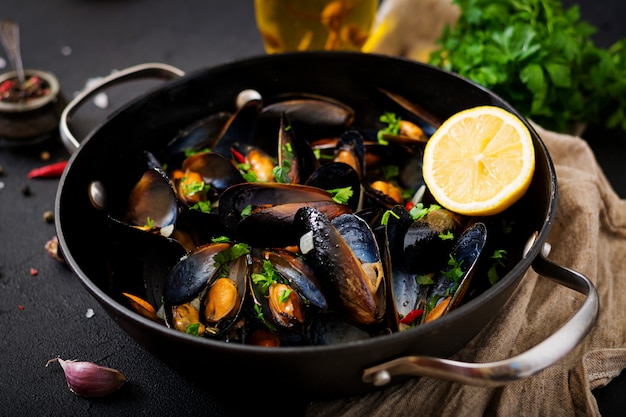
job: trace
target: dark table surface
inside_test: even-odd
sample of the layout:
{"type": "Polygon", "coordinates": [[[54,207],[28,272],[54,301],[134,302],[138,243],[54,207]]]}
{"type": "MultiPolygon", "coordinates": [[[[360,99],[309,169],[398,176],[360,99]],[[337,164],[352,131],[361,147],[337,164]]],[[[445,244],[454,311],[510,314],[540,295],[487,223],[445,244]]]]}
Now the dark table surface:
{"type": "MultiPolygon", "coordinates": [[[[56,234],[54,224],[44,220],[43,213],[53,209],[59,179],[27,179],[28,171],[45,163],[68,159],[68,154],[56,135],[34,146],[17,148],[0,142],[0,259],[0,346],[2,353],[0,369],[0,415],[45,416],[88,415],[209,415],[224,416],[243,415],[249,396],[238,392],[232,397],[208,391],[197,381],[190,380],[153,357],[122,331],[87,292],[67,266],[54,260],[45,253],[44,244],[56,234]],[[68,391],[58,364],[46,367],[46,361],[57,356],[94,362],[122,370],[129,381],[121,391],[103,400],[92,401],[75,396],[68,391]],[[50,152],[50,160],[42,161],[41,152],[50,152]]],[[[160,0],[1,0],[0,18],[11,18],[20,22],[23,58],[26,67],[49,70],[59,78],[63,94],[69,98],[84,87],[89,78],[105,76],[115,70],[147,62],[162,62],[189,71],[264,53],[255,25],[252,2],[224,0],[186,0],[179,2],[160,0]]],[[[626,135],[620,131],[609,131],[591,126],[585,134],[606,174],[620,196],[626,197],[626,175],[622,161],[626,161],[626,135]]],[[[626,7],[622,0],[586,0],[564,4],[581,3],[582,16],[598,27],[598,43],[605,45],[626,35],[623,19],[626,7]]],[[[109,92],[109,106],[104,110],[88,103],[72,120],[78,138],[90,130],[110,112],[141,91],[130,89],[109,92]]],[[[621,376],[606,388],[595,391],[604,415],[625,415],[626,403],[619,394],[625,385],[621,376]]],[[[279,401],[260,407],[274,415],[303,415],[304,405],[296,402],[286,411],[279,401]]],[[[261,386],[263,390],[277,394],[281,388],[261,386]]]]}

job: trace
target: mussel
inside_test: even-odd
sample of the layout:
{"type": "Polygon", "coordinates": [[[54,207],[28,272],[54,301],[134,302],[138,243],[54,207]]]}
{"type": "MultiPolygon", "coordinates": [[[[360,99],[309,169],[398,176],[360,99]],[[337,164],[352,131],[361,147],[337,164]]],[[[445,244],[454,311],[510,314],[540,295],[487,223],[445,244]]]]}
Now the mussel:
{"type": "Polygon", "coordinates": [[[167,277],[163,294],[166,324],[180,331],[213,337],[218,337],[228,332],[239,316],[244,304],[247,292],[250,262],[247,247],[238,246],[229,243],[212,243],[204,245],[186,255],[172,268],[167,277]],[[193,330],[189,331],[189,326],[193,326],[193,330]]]}
{"type": "Polygon", "coordinates": [[[336,300],[347,316],[356,323],[371,324],[382,321],[385,310],[385,291],[383,283],[384,275],[381,257],[373,232],[367,223],[354,214],[346,214],[339,216],[332,222],[320,211],[310,207],[305,207],[298,210],[296,217],[297,226],[302,230],[299,246],[306,259],[312,266],[318,277],[325,277],[322,285],[326,286],[328,295],[336,300]]]}
{"type": "Polygon", "coordinates": [[[316,187],[275,183],[244,183],[230,187],[224,192],[219,203],[219,215],[225,225],[237,240],[244,241],[254,246],[269,246],[280,247],[296,244],[298,236],[293,226],[293,220],[298,209],[304,206],[316,207],[331,218],[350,211],[348,206],[335,202],[329,193],[316,187]]]}

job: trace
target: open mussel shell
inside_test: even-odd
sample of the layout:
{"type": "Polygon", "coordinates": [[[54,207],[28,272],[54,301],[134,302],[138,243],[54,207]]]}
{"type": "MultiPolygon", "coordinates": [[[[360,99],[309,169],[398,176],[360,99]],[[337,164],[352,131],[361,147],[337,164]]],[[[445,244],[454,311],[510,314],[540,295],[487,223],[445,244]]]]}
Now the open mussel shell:
{"type": "Polygon", "coordinates": [[[449,233],[452,237],[462,226],[463,217],[442,207],[438,209],[429,211],[425,216],[417,220],[411,224],[404,235],[404,250],[407,267],[411,272],[424,274],[433,272],[447,261],[447,257],[453,245],[453,239],[447,239],[442,236],[449,233]]]}
{"type": "Polygon", "coordinates": [[[245,182],[243,176],[231,160],[218,153],[212,152],[200,152],[185,158],[182,164],[182,170],[185,171],[189,170],[200,174],[205,184],[209,185],[207,198],[211,199],[218,199],[222,192],[232,185],[239,184],[245,182]]]}
{"type": "Polygon", "coordinates": [[[257,281],[256,276],[263,276],[267,274],[266,263],[271,262],[267,259],[263,259],[259,253],[252,257],[251,278],[249,282],[250,292],[253,303],[253,315],[248,318],[251,323],[247,323],[247,330],[251,335],[259,328],[271,334],[277,345],[285,346],[292,345],[301,345],[303,341],[303,326],[306,320],[307,313],[304,299],[291,283],[280,273],[270,282],[263,280],[257,281]]]}
{"type": "Polygon", "coordinates": [[[168,143],[163,153],[162,159],[169,165],[176,166],[180,165],[190,152],[197,152],[205,149],[209,149],[217,137],[232,114],[228,112],[216,112],[191,124],[191,125],[184,129],[168,143]]]}
{"type": "Polygon", "coordinates": [[[320,163],[308,141],[304,139],[301,135],[297,134],[286,113],[280,119],[280,127],[278,137],[278,148],[277,153],[278,165],[287,171],[287,175],[290,183],[298,184],[302,184],[320,167],[320,163]]]}
{"type": "Polygon", "coordinates": [[[227,121],[211,145],[211,150],[229,159],[231,155],[231,149],[235,143],[246,144],[253,144],[257,131],[257,124],[258,116],[263,104],[262,100],[260,96],[257,98],[253,98],[245,102],[227,121]]]}
{"type": "Polygon", "coordinates": [[[383,244],[389,258],[387,279],[389,303],[388,308],[389,322],[393,329],[399,328],[399,323],[402,318],[407,317],[411,312],[423,309],[427,294],[427,287],[420,286],[416,279],[416,274],[409,271],[408,264],[404,250],[404,236],[414,220],[404,206],[396,205],[392,210],[384,227],[384,235],[383,244]]]}
{"type": "Polygon", "coordinates": [[[176,305],[190,301],[194,298],[205,288],[207,284],[213,280],[219,271],[219,267],[216,263],[214,256],[230,248],[233,245],[229,243],[211,243],[202,246],[187,254],[169,271],[164,290],[164,300],[167,304],[176,305]]]}
{"type": "Polygon", "coordinates": [[[379,97],[387,110],[393,112],[403,120],[407,120],[416,125],[422,130],[427,137],[430,137],[441,124],[442,120],[423,107],[414,102],[409,100],[402,95],[388,89],[378,88],[379,97]]]}
{"type": "Polygon", "coordinates": [[[163,294],[165,321],[168,326],[186,332],[189,325],[198,326],[197,334],[209,337],[221,337],[228,332],[240,315],[245,304],[249,274],[249,256],[245,254],[230,260],[228,251],[234,246],[230,243],[210,243],[200,247],[182,257],[170,271],[166,278],[163,294]]]}
{"type": "Polygon", "coordinates": [[[346,163],[342,162],[331,162],[321,166],[313,172],[306,182],[306,185],[319,188],[325,190],[331,190],[350,187],[353,193],[346,203],[351,210],[355,211],[359,209],[361,198],[361,185],[360,176],[354,168],[346,163]]]}
{"type": "Polygon", "coordinates": [[[454,294],[447,311],[454,309],[462,302],[469,288],[479,260],[483,256],[488,237],[487,226],[482,222],[476,222],[469,226],[464,231],[459,237],[451,253],[452,258],[456,260],[460,268],[463,272],[462,278],[454,294]]]}
{"type": "Polygon", "coordinates": [[[301,232],[300,249],[327,290],[325,291],[345,312],[347,317],[356,323],[369,324],[380,322],[385,314],[384,285],[380,285],[383,278],[383,268],[374,235],[367,223],[353,214],[346,214],[338,217],[337,227],[320,211],[310,207],[304,207],[297,211],[295,220],[301,232]]]}
{"type": "Polygon", "coordinates": [[[279,274],[298,292],[305,301],[305,303],[323,311],[328,309],[328,304],[321,285],[314,272],[310,266],[304,262],[302,258],[294,253],[281,248],[263,250],[261,254],[262,258],[269,260],[279,274]]]}
{"type": "Polygon", "coordinates": [[[227,276],[220,276],[208,285],[206,294],[202,300],[201,312],[204,316],[200,319],[205,324],[207,337],[220,337],[225,334],[230,333],[227,337],[240,339],[241,335],[237,331],[230,332],[232,326],[240,318],[245,305],[248,294],[248,285],[250,274],[250,265],[251,261],[249,255],[243,255],[232,260],[228,263],[227,272],[227,276]]]}
{"type": "Polygon", "coordinates": [[[429,295],[431,302],[436,301],[435,305],[423,319],[427,322],[436,319],[454,309],[461,303],[469,288],[478,262],[483,254],[487,239],[487,229],[484,223],[476,222],[470,225],[458,236],[450,253],[451,263],[436,276],[433,287],[429,295]]]}
{"type": "Polygon", "coordinates": [[[128,207],[126,212],[122,221],[130,225],[143,227],[146,226],[150,228],[155,227],[162,229],[175,224],[178,213],[178,204],[176,196],[167,176],[160,168],[153,168],[146,171],[132,189],[128,201],[128,207]]]}
{"type": "Polygon", "coordinates": [[[263,126],[262,131],[275,132],[278,126],[279,121],[285,114],[294,129],[302,139],[310,141],[318,138],[338,136],[349,126],[353,123],[355,116],[354,110],[349,106],[333,98],[321,95],[306,93],[290,93],[278,95],[267,99],[259,115],[259,124],[263,126]]]}

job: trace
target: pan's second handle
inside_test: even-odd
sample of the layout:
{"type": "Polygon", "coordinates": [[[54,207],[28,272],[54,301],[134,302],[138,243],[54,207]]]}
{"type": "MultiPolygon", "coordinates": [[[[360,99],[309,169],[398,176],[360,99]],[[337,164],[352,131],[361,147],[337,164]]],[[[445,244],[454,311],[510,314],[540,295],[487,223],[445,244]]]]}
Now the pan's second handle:
{"type": "Polygon", "coordinates": [[[105,89],[117,84],[128,81],[149,78],[153,78],[169,80],[184,76],[184,71],[169,65],[158,63],[146,63],[127,68],[113,73],[108,76],[103,78],[97,83],[91,87],[84,90],[68,103],[61,114],[59,125],[59,131],[61,139],[68,151],[72,153],[79,148],[80,142],[74,137],[69,128],[68,122],[77,109],[88,99],[105,89]]]}
{"type": "Polygon", "coordinates": [[[586,295],[586,298],[578,310],[565,324],[549,337],[524,353],[508,359],[487,363],[471,363],[424,356],[408,356],[399,358],[364,370],[362,377],[364,382],[380,386],[390,383],[395,376],[425,376],[472,385],[485,386],[497,386],[529,377],[553,365],[578,345],[594,325],[599,311],[599,302],[596,289],[586,276],[550,261],[541,253],[533,262],[532,267],[537,273],[571,289],[586,295]]]}

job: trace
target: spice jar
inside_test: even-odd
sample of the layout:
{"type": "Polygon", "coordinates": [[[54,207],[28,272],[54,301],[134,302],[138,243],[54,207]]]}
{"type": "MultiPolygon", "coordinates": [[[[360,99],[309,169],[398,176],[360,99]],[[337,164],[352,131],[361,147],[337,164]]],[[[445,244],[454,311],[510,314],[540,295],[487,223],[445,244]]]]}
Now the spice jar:
{"type": "Polygon", "coordinates": [[[17,72],[11,71],[0,75],[0,139],[5,139],[14,144],[26,145],[39,142],[49,137],[52,132],[58,129],[60,115],[67,102],[61,93],[58,79],[50,72],[32,69],[25,69],[25,80],[21,87],[19,93],[15,91],[15,83],[19,83],[17,72]]]}

